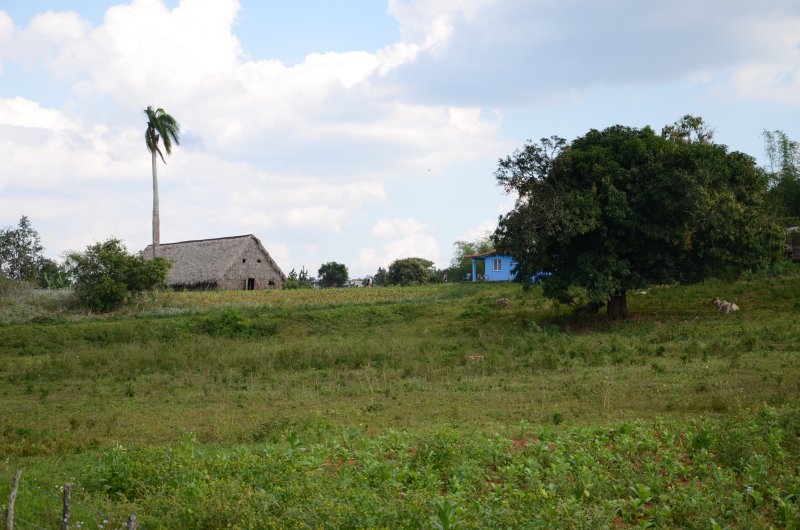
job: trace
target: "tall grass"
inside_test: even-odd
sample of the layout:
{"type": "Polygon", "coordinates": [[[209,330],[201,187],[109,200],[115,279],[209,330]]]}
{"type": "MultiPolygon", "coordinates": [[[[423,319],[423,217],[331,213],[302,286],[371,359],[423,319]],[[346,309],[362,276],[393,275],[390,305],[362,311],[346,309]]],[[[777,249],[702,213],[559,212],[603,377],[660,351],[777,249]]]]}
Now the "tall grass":
{"type": "MultiPolygon", "coordinates": [[[[248,473],[270,473],[253,464],[252,444],[267,444],[272,454],[284,454],[292,435],[324,457],[321,464],[280,463],[326,487],[318,491],[299,478],[281,513],[270,511],[272,494],[235,472],[228,478],[213,473],[195,500],[236,490],[244,512],[229,521],[246,527],[251,516],[278,525],[395,525],[390,513],[404,514],[424,527],[452,519],[469,528],[483,521],[514,527],[520,512],[491,512],[506,500],[559,517],[574,515],[607,527],[619,516],[623,526],[656,520],[648,505],[684,506],[677,497],[684,480],[673,477],[674,489],[630,471],[621,472],[612,490],[587,489],[589,497],[582,498],[580,464],[565,452],[556,463],[570,478],[552,493],[542,471],[532,478],[517,471],[500,480],[501,465],[531,465],[515,456],[467,457],[471,450],[492,455],[495,433],[506,445],[521,436],[519,425],[561,447],[578,438],[586,456],[602,450],[588,442],[608,429],[628,429],[650,440],[653,426],[667,421],[679,460],[695,438],[680,440],[680,431],[697,434],[708,474],[712,452],[728,471],[708,479],[715,484],[684,519],[660,512],[665,525],[714,526],[698,514],[719,496],[720,511],[708,511],[718,524],[738,514],[754,524],[786,525],[778,500],[764,501],[766,494],[792,497],[797,473],[774,453],[767,468],[779,481],[757,490],[763,499],[721,493],[727,487],[745,487],[746,473],[760,462],[741,458],[749,436],[768,436],[774,427],[753,426],[754,431],[736,431],[735,424],[776,407],[789,423],[800,398],[800,272],[795,268],[727,283],[711,282],[690,286],[664,286],[629,294],[630,320],[611,324],[600,315],[574,315],[570,308],[543,299],[537,287],[527,292],[514,285],[445,285],[425,287],[219,293],[162,293],[109,316],[86,315],[32,291],[0,294],[0,307],[14,307],[0,325],[0,434],[1,472],[10,473],[17,464],[43,469],[62,461],[82,477],[91,503],[103,503],[103,494],[124,492],[128,501],[108,500],[113,506],[169,513],[163,524],[152,518],[149,525],[220,524],[232,505],[219,505],[208,519],[191,519],[180,507],[193,505],[180,485],[171,501],[153,489],[134,494],[110,485],[113,467],[87,469],[84,459],[117,458],[135,480],[158,482],[149,470],[168,454],[180,455],[188,432],[195,440],[186,449],[211,469],[230,459],[248,473]],[[343,466],[332,440],[356,431],[365,440],[403,431],[409,451],[446,457],[447,468],[416,489],[387,489],[366,467],[343,466]],[[715,295],[738,303],[741,312],[721,315],[709,302],[715,295]],[[141,463],[107,449],[116,443],[140,448],[141,463]],[[474,489],[464,498],[452,496],[450,486],[462,479],[474,489]],[[346,491],[338,501],[322,491],[341,487],[346,491]],[[303,502],[325,516],[315,519],[301,508],[303,502]],[[547,499],[562,499],[567,513],[547,499]],[[496,304],[499,298],[510,299],[508,309],[496,304]],[[367,485],[382,484],[370,494],[367,485]],[[358,520],[356,512],[373,514],[358,520]]],[[[408,457],[396,461],[424,477],[430,464],[408,457]]],[[[540,465],[548,453],[525,454],[540,465]]],[[[656,467],[656,459],[639,464],[656,467]]]]}

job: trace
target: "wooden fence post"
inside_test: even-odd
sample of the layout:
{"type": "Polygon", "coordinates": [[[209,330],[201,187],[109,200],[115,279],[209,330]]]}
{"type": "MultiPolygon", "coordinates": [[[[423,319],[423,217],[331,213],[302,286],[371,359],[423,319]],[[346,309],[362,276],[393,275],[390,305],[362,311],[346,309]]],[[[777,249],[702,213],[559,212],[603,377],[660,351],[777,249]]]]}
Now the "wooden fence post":
{"type": "Polygon", "coordinates": [[[21,469],[17,469],[13,479],[11,489],[9,495],[7,509],[6,526],[7,530],[13,530],[14,526],[14,506],[22,471],[21,469]]]}
{"type": "Polygon", "coordinates": [[[61,530],[69,530],[70,510],[70,496],[71,484],[68,483],[64,485],[63,498],[63,514],[62,519],[61,530]]]}

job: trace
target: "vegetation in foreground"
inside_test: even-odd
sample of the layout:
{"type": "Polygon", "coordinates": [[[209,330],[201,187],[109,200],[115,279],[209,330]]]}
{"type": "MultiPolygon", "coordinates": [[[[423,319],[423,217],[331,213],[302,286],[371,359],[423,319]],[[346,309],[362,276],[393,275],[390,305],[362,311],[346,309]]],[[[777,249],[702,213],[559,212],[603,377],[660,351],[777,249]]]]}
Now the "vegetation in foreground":
{"type": "Polygon", "coordinates": [[[797,526],[800,273],[795,267],[779,275],[754,277],[735,283],[709,282],[692,286],[655,288],[630,295],[630,320],[612,325],[594,315],[573,316],[570,309],[512,285],[445,285],[404,288],[221,293],[162,293],[105,318],[58,309],[57,301],[21,303],[26,293],[13,293],[15,311],[0,304],[6,323],[0,326],[0,393],[5,409],[0,422],[0,498],[6,498],[13,469],[22,465],[29,488],[21,490],[17,514],[46,527],[58,519],[57,486],[73,481],[77,517],[98,522],[97,513],[118,522],[135,512],[147,527],[259,526],[270,520],[277,526],[432,526],[449,527],[570,525],[576,527],[786,527],[797,526]],[[731,316],[718,313],[709,302],[714,295],[735,301],[743,310],[731,316]],[[497,304],[497,298],[509,298],[508,310],[497,304]]]}
{"type": "MultiPolygon", "coordinates": [[[[800,476],[796,473],[799,464],[800,408],[760,409],[711,419],[684,421],[624,422],[605,427],[557,431],[547,426],[517,425],[509,436],[474,433],[465,435],[445,428],[423,436],[389,430],[373,437],[356,428],[310,437],[290,433],[286,440],[242,446],[207,446],[190,437],[165,445],[119,445],[104,451],[95,463],[82,456],[71,459],[87,466],[79,472],[80,489],[77,493],[86,527],[100,507],[111,509],[104,517],[112,528],[123,525],[129,511],[136,511],[144,528],[315,528],[319,527],[428,528],[648,528],[768,528],[771,524],[792,529],[800,525],[800,476]]],[[[23,513],[38,510],[48,499],[37,486],[28,490],[19,504],[23,513]]],[[[34,486],[44,478],[35,475],[34,486]]]]}

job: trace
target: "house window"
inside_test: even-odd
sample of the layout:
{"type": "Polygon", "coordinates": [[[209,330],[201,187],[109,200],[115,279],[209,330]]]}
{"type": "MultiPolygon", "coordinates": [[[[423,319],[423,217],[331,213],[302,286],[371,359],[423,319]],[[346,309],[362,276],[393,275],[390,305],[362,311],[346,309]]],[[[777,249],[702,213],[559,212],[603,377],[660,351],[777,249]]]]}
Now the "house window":
{"type": "Polygon", "coordinates": [[[257,259],[257,263],[261,263],[261,259],[257,259]]]}
{"type": "Polygon", "coordinates": [[[242,263],[246,263],[246,259],[244,257],[242,260],[242,263]]]}
{"type": "Polygon", "coordinates": [[[501,271],[502,269],[502,262],[500,258],[494,258],[493,261],[493,271],[501,271]]]}

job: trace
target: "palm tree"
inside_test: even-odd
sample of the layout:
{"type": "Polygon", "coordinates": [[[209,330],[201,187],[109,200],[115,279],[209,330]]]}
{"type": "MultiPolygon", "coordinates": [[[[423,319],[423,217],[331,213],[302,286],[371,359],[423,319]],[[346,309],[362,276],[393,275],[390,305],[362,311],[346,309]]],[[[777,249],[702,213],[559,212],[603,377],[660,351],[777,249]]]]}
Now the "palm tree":
{"type": "Polygon", "coordinates": [[[157,180],[157,164],[156,153],[160,156],[163,162],[166,163],[164,156],[158,145],[160,138],[167,155],[171,154],[173,140],[176,145],[180,145],[179,137],[180,126],[176,120],[161,108],[154,110],[152,106],[148,106],[144,111],[147,116],[148,122],[145,134],[146,145],[152,156],[153,198],[152,240],[153,250],[153,257],[157,257],[160,238],[159,202],[157,180]]]}

